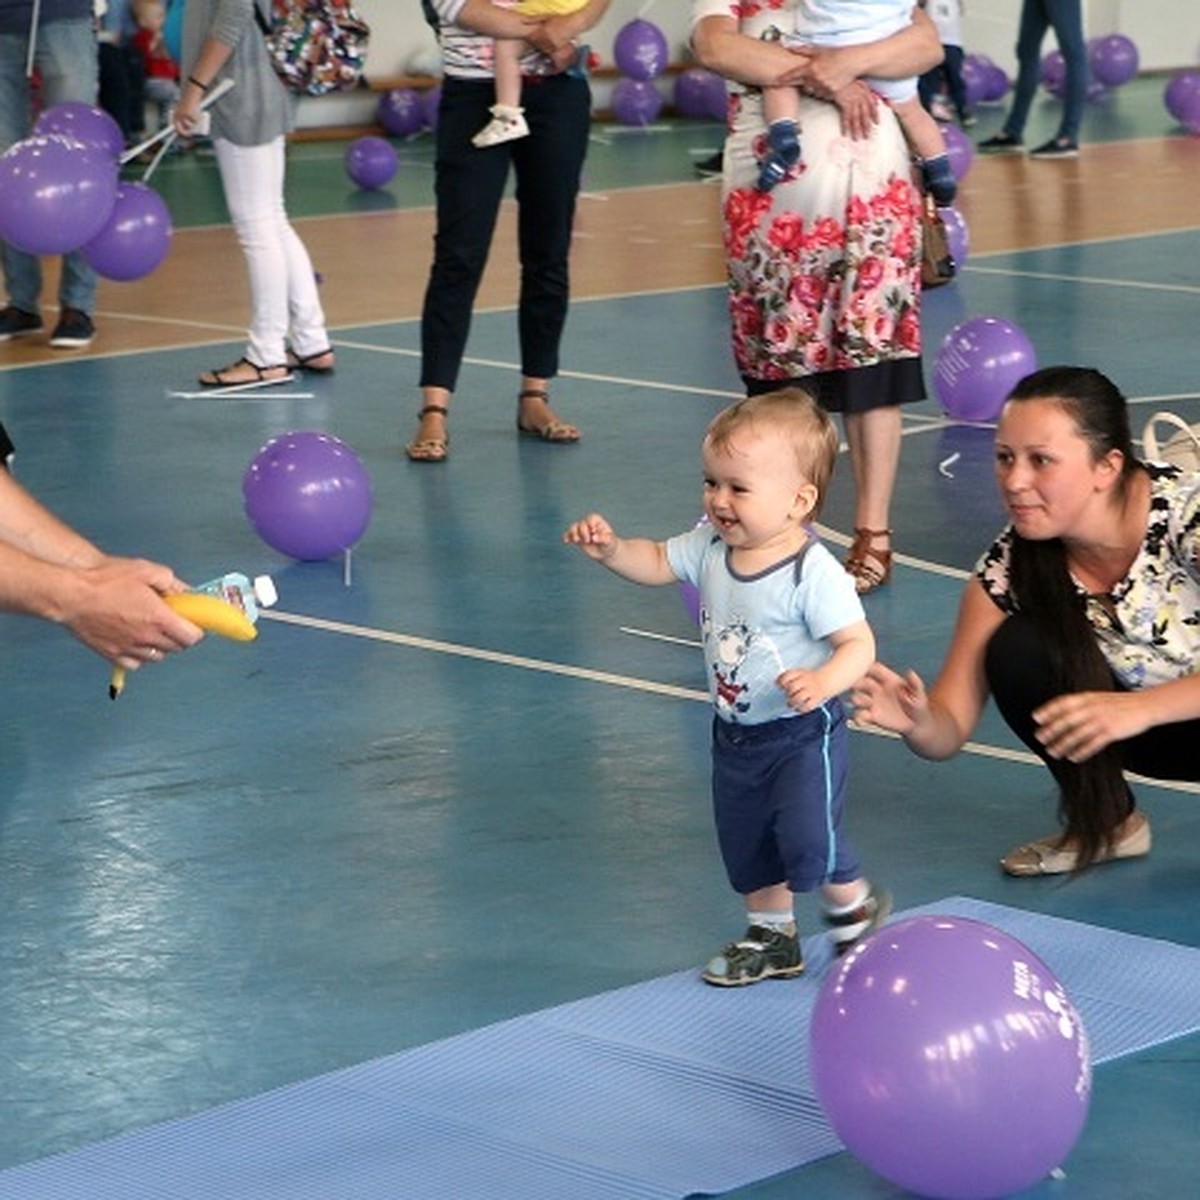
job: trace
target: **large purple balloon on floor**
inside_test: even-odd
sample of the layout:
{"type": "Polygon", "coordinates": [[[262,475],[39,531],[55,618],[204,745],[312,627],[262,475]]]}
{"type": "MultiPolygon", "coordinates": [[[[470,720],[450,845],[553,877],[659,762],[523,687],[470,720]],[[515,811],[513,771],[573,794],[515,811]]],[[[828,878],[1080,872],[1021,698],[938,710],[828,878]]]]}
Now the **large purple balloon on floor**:
{"type": "Polygon", "coordinates": [[[961,420],[983,422],[995,419],[1012,389],[1019,380],[1036,369],[1036,355],[1032,342],[1019,327],[998,316],[981,316],[964,321],[949,331],[938,350],[934,370],[934,390],[947,414],[961,420]]]}
{"type": "Polygon", "coordinates": [[[373,496],[371,480],[357,454],[340,439],[318,431],[292,431],[270,439],[255,455],[245,473],[242,485],[245,511],[250,523],[262,540],[281,553],[303,561],[324,560],[352,548],[366,530],[372,512],[373,496]]]}
{"type": "Polygon", "coordinates": [[[969,170],[975,154],[975,147],[968,135],[956,125],[943,125],[942,129],[946,150],[955,179],[960,182],[969,170]]]}
{"type": "Polygon", "coordinates": [[[1003,99],[1011,86],[1011,82],[1004,68],[991,62],[984,66],[984,86],[981,98],[982,102],[997,102],[1003,99]]]}
{"type": "Polygon", "coordinates": [[[0,238],[19,250],[36,255],[57,255],[76,250],[98,233],[110,216],[118,187],[118,165],[104,153],[58,134],[32,136],[13,145],[0,158],[0,238]]]}
{"type": "Polygon", "coordinates": [[[1139,53],[1135,44],[1130,38],[1120,34],[1112,34],[1096,39],[1089,48],[1089,63],[1093,77],[1106,87],[1118,87],[1132,80],[1137,74],[1139,63],[1139,53]]]}
{"type": "Polygon", "coordinates": [[[669,54],[666,38],[661,30],[651,22],[639,18],[622,25],[614,39],[614,59],[619,69],[630,79],[647,81],[662,73],[667,66],[669,54]]]}
{"type": "Polygon", "coordinates": [[[119,160],[125,148],[124,136],[116,120],[105,109],[83,102],[64,102],[45,109],[36,120],[32,132],[36,135],[60,134],[106,154],[115,161],[119,160]]]}
{"type": "Polygon", "coordinates": [[[611,105],[614,116],[619,123],[630,126],[644,126],[654,121],[662,110],[663,98],[652,82],[625,78],[617,81],[612,90],[611,105]]]}
{"type": "Polygon", "coordinates": [[[1078,1010],[1050,969],[1026,945],[991,925],[959,917],[924,916],[899,921],[878,931],[832,968],[817,996],[809,1036],[814,1091],[836,1134],[856,1157],[892,1183],[919,1195],[950,1200],[989,1200],[1029,1188],[1062,1163],[1082,1132],[1091,1098],[1091,1062],[1088,1041],[1078,1010]]]}
{"type": "Polygon", "coordinates": [[[129,281],[149,275],[164,259],[170,247],[173,229],[168,206],[156,190],[140,182],[125,182],[118,186],[115,202],[108,220],[98,233],[81,247],[81,254],[100,276],[119,281],[129,281]]]}
{"type": "Polygon", "coordinates": [[[383,137],[368,135],[356,139],[348,146],[345,155],[345,168],[350,179],[360,188],[370,190],[383,187],[395,176],[398,166],[397,155],[391,144],[383,137]]]}
{"type": "Polygon", "coordinates": [[[384,93],[377,106],[376,116],[379,123],[390,135],[398,137],[411,137],[423,129],[424,117],[419,94],[414,88],[396,88],[384,93]]]}
{"type": "Polygon", "coordinates": [[[438,124],[440,100],[441,96],[441,85],[439,84],[418,93],[423,126],[430,131],[436,131],[438,124]]]}

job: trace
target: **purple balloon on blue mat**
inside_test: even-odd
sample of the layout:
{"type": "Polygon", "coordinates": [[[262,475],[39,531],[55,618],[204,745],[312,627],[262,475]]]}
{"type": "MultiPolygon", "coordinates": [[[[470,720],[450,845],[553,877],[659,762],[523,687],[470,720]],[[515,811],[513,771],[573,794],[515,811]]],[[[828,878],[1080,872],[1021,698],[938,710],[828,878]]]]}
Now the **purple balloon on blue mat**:
{"type": "Polygon", "coordinates": [[[630,79],[647,81],[664,72],[668,62],[669,52],[665,35],[656,25],[638,17],[619,28],[614,41],[614,59],[618,68],[630,79]]]}
{"type": "Polygon", "coordinates": [[[245,512],[253,528],[267,545],[300,561],[322,561],[352,548],[365,532],[372,512],[373,492],[370,478],[357,454],[345,443],[331,435],[316,431],[292,431],[270,439],[255,455],[244,474],[242,485],[245,512]]]}
{"type": "Polygon", "coordinates": [[[1040,64],[1040,79],[1042,84],[1052,95],[1061,98],[1064,93],[1066,84],[1066,65],[1064,57],[1060,50],[1053,50],[1044,55],[1040,64]]]}
{"type": "Polygon", "coordinates": [[[814,1006],[810,1034],[812,1083],[825,1115],[850,1152],[888,1181],[913,1193],[942,1200],[993,1200],[1031,1187],[1064,1161],[1084,1127],[1091,1098],[1091,1054],[1080,1014],[1053,972],[1026,945],[992,925],[962,917],[920,916],[882,927],[837,963],[823,981],[814,1006]]]}
{"type": "Polygon", "coordinates": [[[57,255],[76,250],[99,232],[111,214],[118,187],[118,164],[101,151],[59,134],[33,135],[11,146],[0,158],[0,238],[17,249],[33,255],[57,255]]]}
{"type": "Polygon", "coordinates": [[[348,176],[358,187],[368,190],[383,187],[395,176],[398,166],[397,155],[390,143],[383,137],[368,135],[357,139],[348,146],[345,155],[345,166],[348,176]]]}
{"type": "Polygon", "coordinates": [[[98,233],[81,247],[81,254],[99,275],[113,280],[128,281],[147,276],[163,261],[170,247],[173,229],[168,207],[162,197],[152,188],[140,182],[126,182],[119,185],[109,219],[98,233]]]}
{"type": "Polygon", "coordinates": [[[1000,317],[982,316],[969,319],[955,326],[945,337],[936,356],[934,371],[934,390],[946,413],[961,420],[981,422],[995,420],[1008,395],[1019,380],[1036,369],[1036,355],[1032,342],[1018,326],[1000,317]]]}
{"type": "Polygon", "coordinates": [[[125,149],[124,136],[116,120],[105,110],[95,105],[75,101],[56,104],[44,110],[34,123],[33,134],[60,134],[106,154],[115,162],[119,160],[125,149]]]}

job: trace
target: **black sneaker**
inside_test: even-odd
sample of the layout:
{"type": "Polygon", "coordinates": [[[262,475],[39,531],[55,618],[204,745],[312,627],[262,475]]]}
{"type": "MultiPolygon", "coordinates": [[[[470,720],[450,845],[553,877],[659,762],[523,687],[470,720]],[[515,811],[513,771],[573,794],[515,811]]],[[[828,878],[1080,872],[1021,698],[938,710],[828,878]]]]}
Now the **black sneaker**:
{"type": "Polygon", "coordinates": [[[719,150],[710,156],[696,162],[695,169],[698,175],[703,178],[720,178],[723,173],[723,150],[719,150]]]}
{"type": "Polygon", "coordinates": [[[80,310],[67,307],[62,310],[59,320],[49,341],[50,347],[68,349],[87,347],[95,336],[95,327],[89,315],[80,310]]]}
{"type": "Polygon", "coordinates": [[[1074,158],[1078,156],[1078,144],[1070,139],[1059,136],[1037,147],[1030,151],[1030,157],[1039,159],[1052,158],[1074,158]]]}
{"type": "Polygon", "coordinates": [[[701,974],[704,981],[717,986],[744,986],[768,978],[791,978],[804,972],[804,963],[798,935],[751,925],[742,939],[728,945],[706,965],[701,974]]]}
{"type": "Polygon", "coordinates": [[[983,152],[988,153],[1021,152],[1024,148],[1023,139],[1006,131],[1001,132],[978,143],[978,149],[983,152]]]}
{"type": "Polygon", "coordinates": [[[44,324],[40,315],[29,313],[13,305],[10,305],[0,310],[0,342],[40,332],[44,324]]]}
{"type": "Polygon", "coordinates": [[[892,896],[885,890],[871,886],[867,896],[860,906],[850,912],[836,916],[825,914],[824,922],[830,929],[830,936],[838,956],[844,955],[855,945],[881,925],[892,912],[892,896]]]}

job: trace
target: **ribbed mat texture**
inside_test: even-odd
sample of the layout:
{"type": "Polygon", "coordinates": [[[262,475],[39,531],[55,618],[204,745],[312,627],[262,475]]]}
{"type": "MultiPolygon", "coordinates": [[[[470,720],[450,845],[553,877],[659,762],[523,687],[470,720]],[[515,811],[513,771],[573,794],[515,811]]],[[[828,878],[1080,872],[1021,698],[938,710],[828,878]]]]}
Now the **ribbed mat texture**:
{"type": "MultiPolygon", "coordinates": [[[[810,973],[800,980],[736,989],[712,989],[688,971],[535,1013],[1,1172],[0,1199],[53,1200],[393,1200],[397,1197],[451,1197],[458,1200],[602,1200],[719,1194],[840,1150],[811,1092],[806,1031],[829,951],[823,938],[805,943],[810,973]]],[[[1028,945],[1058,975],[1083,1015],[1097,1064],[1200,1030],[1200,950],[956,896],[899,915],[956,915],[991,923],[1028,945]]]]}

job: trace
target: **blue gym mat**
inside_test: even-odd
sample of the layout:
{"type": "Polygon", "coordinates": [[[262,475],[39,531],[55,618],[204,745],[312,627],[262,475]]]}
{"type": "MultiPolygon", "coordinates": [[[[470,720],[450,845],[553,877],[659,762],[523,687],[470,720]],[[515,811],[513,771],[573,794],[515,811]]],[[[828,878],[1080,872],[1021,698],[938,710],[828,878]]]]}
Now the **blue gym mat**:
{"type": "MultiPolygon", "coordinates": [[[[799,981],[727,990],[710,988],[688,971],[535,1013],[1,1172],[0,1198],[91,1200],[319,1200],[444,1195],[460,1200],[662,1198],[721,1193],[841,1150],[812,1095],[806,1058],[809,1017],[830,953],[824,938],[805,942],[811,973],[799,981]]],[[[1096,1064],[1200,1030],[1200,950],[964,898],[951,898],[901,915],[946,914],[981,920],[1004,930],[1033,949],[1063,982],[1084,1017],[1096,1064]]]]}

